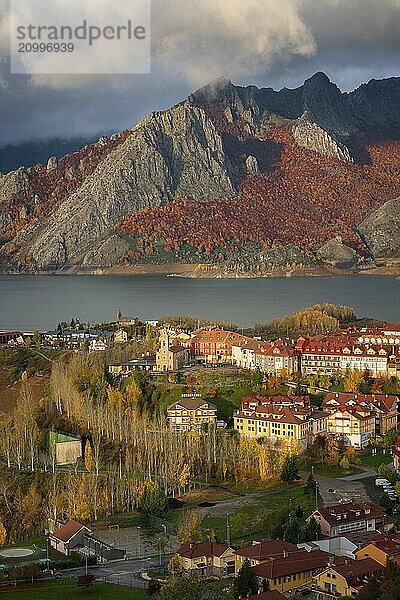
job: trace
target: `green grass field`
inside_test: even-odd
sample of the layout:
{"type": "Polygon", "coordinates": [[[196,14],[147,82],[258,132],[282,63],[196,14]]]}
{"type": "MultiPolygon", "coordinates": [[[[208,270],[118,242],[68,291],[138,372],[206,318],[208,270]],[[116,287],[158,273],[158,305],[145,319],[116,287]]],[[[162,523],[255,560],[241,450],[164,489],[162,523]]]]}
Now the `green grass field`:
{"type": "MultiPolygon", "coordinates": [[[[229,518],[230,536],[233,543],[248,541],[257,537],[267,537],[277,522],[282,518],[288,519],[289,512],[294,519],[297,506],[303,507],[304,515],[298,520],[303,524],[306,518],[314,508],[314,496],[305,494],[301,485],[297,483],[289,484],[281,482],[263,488],[257,487],[251,488],[248,493],[257,494],[251,503],[244,502],[236,509],[230,512],[229,518]]],[[[213,515],[211,510],[209,515],[205,516],[202,522],[202,530],[214,529],[219,540],[224,541],[226,537],[226,515],[213,515]]]]}
{"type": "Polygon", "coordinates": [[[78,588],[76,582],[71,580],[58,580],[60,581],[42,582],[31,585],[22,585],[11,589],[5,588],[0,588],[0,593],[2,598],[8,598],[16,600],[24,600],[28,599],[37,600],[133,600],[148,600],[148,595],[145,590],[133,588],[129,588],[106,583],[96,582],[90,588],[78,588]]]}
{"type": "Polygon", "coordinates": [[[339,478],[360,473],[360,469],[356,467],[351,466],[348,468],[343,468],[339,465],[332,465],[316,464],[314,467],[314,474],[317,476],[336,478],[339,478]]]}
{"type": "Polygon", "coordinates": [[[374,457],[369,449],[364,453],[359,455],[361,462],[362,466],[368,466],[376,468],[383,464],[389,464],[393,459],[387,449],[384,455],[382,449],[378,448],[377,453],[374,457]]]}

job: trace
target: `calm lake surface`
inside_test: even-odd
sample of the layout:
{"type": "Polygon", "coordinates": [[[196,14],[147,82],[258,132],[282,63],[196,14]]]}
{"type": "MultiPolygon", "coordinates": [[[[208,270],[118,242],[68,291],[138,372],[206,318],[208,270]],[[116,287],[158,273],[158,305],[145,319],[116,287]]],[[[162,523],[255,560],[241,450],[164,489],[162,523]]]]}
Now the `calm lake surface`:
{"type": "Polygon", "coordinates": [[[243,327],[291,313],[315,303],[328,302],[353,306],[358,316],[372,316],[389,321],[400,321],[400,281],[392,277],[357,276],[271,279],[197,279],[173,278],[162,275],[137,275],[133,276],[0,276],[0,329],[24,328],[45,330],[55,327],[58,322],[78,317],[83,321],[98,322],[114,320],[118,308],[125,314],[137,316],[143,320],[154,319],[166,314],[192,314],[204,318],[233,322],[243,327]]]}

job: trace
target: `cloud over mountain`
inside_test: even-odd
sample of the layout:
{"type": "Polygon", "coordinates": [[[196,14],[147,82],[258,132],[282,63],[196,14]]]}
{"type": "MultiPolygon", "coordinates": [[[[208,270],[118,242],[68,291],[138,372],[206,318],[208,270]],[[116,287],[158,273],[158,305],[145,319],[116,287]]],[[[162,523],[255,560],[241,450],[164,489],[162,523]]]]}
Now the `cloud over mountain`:
{"type": "Polygon", "coordinates": [[[190,3],[185,0],[152,0],[153,71],[151,75],[123,76],[57,76],[10,76],[7,56],[8,48],[7,0],[0,0],[0,109],[3,116],[0,135],[3,143],[61,135],[72,136],[119,129],[131,125],[152,108],[164,109],[188,93],[190,89],[223,74],[238,82],[277,87],[284,85],[295,87],[315,70],[324,70],[343,89],[352,89],[365,80],[397,75],[400,58],[400,0],[262,0],[200,0],[190,3]]]}

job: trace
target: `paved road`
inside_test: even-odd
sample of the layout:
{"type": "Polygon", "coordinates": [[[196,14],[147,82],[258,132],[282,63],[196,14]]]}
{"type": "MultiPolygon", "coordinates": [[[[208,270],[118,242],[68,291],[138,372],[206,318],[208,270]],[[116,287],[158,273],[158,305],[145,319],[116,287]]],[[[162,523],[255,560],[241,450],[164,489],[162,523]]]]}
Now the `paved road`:
{"type": "Polygon", "coordinates": [[[344,480],[335,478],[317,477],[317,482],[321,496],[325,506],[329,506],[340,503],[353,501],[356,502],[361,502],[370,500],[362,481],[344,480]]]}
{"type": "Polygon", "coordinates": [[[370,467],[365,467],[358,465],[357,464],[357,468],[361,470],[361,472],[356,474],[347,476],[340,478],[340,481],[357,481],[368,478],[376,477],[377,473],[375,472],[377,471],[370,467]]]}
{"type": "MultiPolygon", "coordinates": [[[[93,574],[97,580],[103,580],[120,585],[132,587],[147,587],[147,581],[140,575],[147,571],[150,566],[159,566],[159,558],[155,557],[150,559],[130,560],[113,561],[99,566],[88,566],[88,572],[93,574]]],[[[71,578],[75,578],[85,573],[85,567],[63,571],[63,577],[71,578]]],[[[165,555],[163,560],[168,561],[172,555],[165,555]]]]}
{"type": "Polygon", "coordinates": [[[362,472],[355,474],[340,478],[333,478],[318,476],[316,477],[320,493],[326,506],[334,505],[339,503],[352,501],[357,502],[369,501],[371,499],[368,495],[362,480],[376,477],[376,471],[369,467],[365,467],[357,466],[362,472]]]}

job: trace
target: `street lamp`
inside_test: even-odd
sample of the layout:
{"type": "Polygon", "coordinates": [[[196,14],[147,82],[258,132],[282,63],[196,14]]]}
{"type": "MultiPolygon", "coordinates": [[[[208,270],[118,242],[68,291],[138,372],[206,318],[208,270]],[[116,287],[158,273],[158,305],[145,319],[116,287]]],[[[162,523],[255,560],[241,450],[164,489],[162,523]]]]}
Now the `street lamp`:
{"type": "Polygon", "coordinates": [[[230,546],[230,532],[229,517],[229,513],[226,513],[226,529],[227,545],[230,546]]]}
{"type": "Polygon", "coordinates": [[[140,530],[140,526],[137,527],[138,535],[138,556],[140,559],[141,553],[141,545],[140,530]]]}
{"type": "Polygon", "coordinates": [[[311,473],[313,478],[315,482],[315,510],[319,509],[318,508],[318,487],[317,482],[314,477],[314,465],[312,465],[311,468],[311,473]]]}

